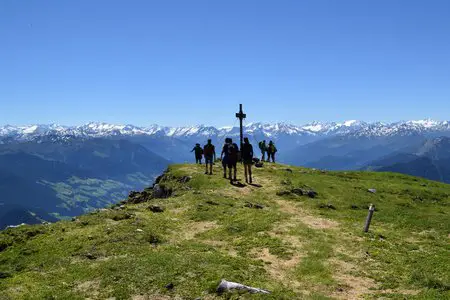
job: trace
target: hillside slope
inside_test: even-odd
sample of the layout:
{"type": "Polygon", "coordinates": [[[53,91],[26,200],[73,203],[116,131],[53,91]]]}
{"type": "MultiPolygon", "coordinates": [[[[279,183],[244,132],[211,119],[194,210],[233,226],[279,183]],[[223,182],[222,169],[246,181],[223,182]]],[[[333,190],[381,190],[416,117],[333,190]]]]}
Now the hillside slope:
{"type": "MultiPolygon", "coordinates": [[[[214,177],[203,175],[204,167],[193,165],[173,165],[161,179],[158,185],[173,192],[168,199],[152,199],[150,190],[134,195],[122,206],[98,211],[75,219],[46,225],[24,226],[0,232],[0,295],[7,299],[43,299],[47,298],[74,299],[105,299],[112,296],[118,299],[221,299],[214,291],[221,278],[273,291],[270,295],[241,295],[239,299],[355,299],[378,297],[405,299],[443,299],[450,296],[449,218],[450,185],[398,174],[362,172],[326,172],[267,163],[264,168],[253,171],[257,185],[233,186],[223,179],[217,164],[214,177]],[[361,233],[370,202],[377,206],[370,233],[361,233]],[[317,197],[299,195],[301,189],[317,191],[317,197]],[[155,205],[164,208],[164,212],[156,212],[155,205]],[[367,192],[369,188],[377,189],[376,193],[367,192]]],[[[228,298],[237,299],[237,294],[228,298]]]]}
{"type": "Polygon", "coordinates": [[[90,140],[69,140],[61,143],[45,142],[29,142],[18,144],[0,145],[0,230],[9,225],[18,225],[25,219],[30,220],[29,212],[41,215],[34,223],[39,223],[39,219],[53,221],[55,217],[60,218],[76,216],[96,208],[100,208],[119,201],[125,197],[130,190],[144,188],[153,182],[154,178],[167,167],[170,162],[140,145],[124,140],[92,139],[90,140]]]}
{"type": "Polygon", "coordinates": [[[438,137],[440,138],[429,139],[425,141],[418,147],[409,149],[411,152],[404,152],[393,153],[372,162],[362,169],[375,170],[385,172],[396,172],[443,182],[450,183],[450,138],[446,137],[438,137]]]}

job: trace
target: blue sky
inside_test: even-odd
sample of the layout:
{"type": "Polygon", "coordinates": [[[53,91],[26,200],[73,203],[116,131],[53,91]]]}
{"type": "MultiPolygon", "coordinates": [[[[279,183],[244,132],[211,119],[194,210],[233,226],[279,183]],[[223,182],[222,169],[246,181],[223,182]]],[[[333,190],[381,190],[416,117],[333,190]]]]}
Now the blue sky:
{"type": "Polygon", "coordinates": [[[450,120],[450,1],[336,0],[283,1],[241,0],[213,1],[207,0],[121,1],[81,0],[73,1],[49,0],[31,1],[1,0],[0,5],[0,124],[58,123],[73,125],[94,121],[143,125],[155,123],[166,125],[186,125],[191,124],[232,125],[238,104],[243,103],[250,121],[306,123],[312,121],[335,121],[349,119],[391,121],[428,118],[450,120]]]}

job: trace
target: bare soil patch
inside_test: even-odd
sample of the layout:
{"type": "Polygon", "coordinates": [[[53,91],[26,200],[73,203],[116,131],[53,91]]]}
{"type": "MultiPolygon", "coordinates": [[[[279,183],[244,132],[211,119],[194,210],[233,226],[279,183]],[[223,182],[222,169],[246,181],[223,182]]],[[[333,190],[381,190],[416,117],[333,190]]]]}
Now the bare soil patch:
{"type": "Polygon", "coordinates": [[[92,297],[94,299],[98,297],[100,288],[100,280],[90,280],[92,281],[87,281],[80,283],[74,288],[75,292],[80,293],[85,295],[89,295],[88,299],[92,297]]]}
{"type": "Polygon", "coordinates": [[[337,266],[337,270],[334,273],[334,279],[339,283],[339,287],[336,291],[332,293],[332,296],[341,299],[360,299],[364,298],[364,295],[374,293],[371,289],[376,288],[377,285],[374,280],[363,276],[356,276],[350,273],[354,273],[359,270],[357,266],[351,263],[340,260],[335,259],[331,259],[329,262],[337,266]]]}
{"type": "Polygon", "coordinates": [[[231,246],[227,242],[223,241],[209,240],[202,240],[202,242],[206,244],[217,248],[220,249],[225,252],[229,255],[233,257],[237,257],[238,255],[237,251],[231,246]]]}
{"type": "Polygon", "coordinates": [[[281,211],[293,215],[291,220],[297,220],[314,229],[333,229],[337,228],[339,224],[335,221],[311,215],[307,215],[304,211],[300,209],[293,203],[283,200],[278,200],[276,201],[279,206],[281,211]]]}
{"type": "Polygon", "coordinates": [[[289,275],[289,271],[293,269],[301,260],[301,255],[297,252],[289,259],[282,259],[270,253],[268,248],[261,249],[255,249],[252,251],[252,255],[259,259],[263,260],[265,263],[265,268],[271,277],[276,280],[284,283],[292,281],[289,275]]]}
{"type": "Polygon", "coordinates": [[[220,226],[216,224],[216,222],[205,221],[202,221],[198,222],[194,222],[189,224],[188,226],[184,227],[184,231],[180,232],[180,237],[187,240],[194,239],[196,235],[219,227],[220,226]]]}

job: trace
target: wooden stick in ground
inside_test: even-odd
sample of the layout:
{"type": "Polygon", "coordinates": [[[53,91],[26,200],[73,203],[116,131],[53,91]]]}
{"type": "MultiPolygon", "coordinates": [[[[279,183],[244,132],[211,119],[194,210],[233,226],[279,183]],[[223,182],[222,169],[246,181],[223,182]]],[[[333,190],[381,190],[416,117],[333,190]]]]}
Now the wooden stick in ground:
{"type": "Polygon", "coordinates": [[[369,208],[368,214],[365,225],[364,230],[364,232],[368,232],[372,218],[375,208],[375,207],[372,203],[369,208]]]}

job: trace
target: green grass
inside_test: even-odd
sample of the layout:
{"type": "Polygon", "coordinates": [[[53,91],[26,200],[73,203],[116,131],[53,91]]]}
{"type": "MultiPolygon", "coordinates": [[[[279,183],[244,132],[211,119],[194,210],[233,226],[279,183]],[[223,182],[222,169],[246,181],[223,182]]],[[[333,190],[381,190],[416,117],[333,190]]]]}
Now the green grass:
{"type": "MultiPolygon", "coordinates": [[[[123,192],[131,189],[131,186],[121,182],[113,180],[105,180],[93,178],[81,178],[74,176],[63,182],[51,182],[43,180],[40,183],[53,189],[56,193],[57,197],[63,201],[60,206],[69,210],[76,207],[82,207],[86,213],[98,207],[106,207],[126,198],[126,193],[123,192]]],[[[137,173],[135,174],[130,174],[126,177],[132,178],[134,181],[139,180],[143,181],[144,179],[142,173],[137,173]]],[[[62,219],[67,217],[59,214],[53,214],[62,219]]]]}
{"type": "MultiPolygon", "coordinates": [[[[300,168],[294,168],[276,164],[267,164],[264,168],[254,170],[256,186],[234,187],[221,177],[219,166],[215,166],[215,176],[205,176],[203,166],[187,165],[173,165],[160,183],[174,190],[172,197],[134,205],[127,204],[124,209],[114,208],[94,212],[80,217],[75,221],[63,221],[47,225],[25,226],[0,232],[0,299],[44,299],[54,297],[62,299],[106,298],[127,299],[140,296],[144,299],[166,298],[201,299],[225,298],[234,299],[353,299],[382,297],[396,299],[445,299],[450,297],[449,213],[450,185],[397,174],[362,172],[323,172],[300,168]],[[271,295],[215,295],[215,290],[221,278],[271,290],[271,295]],[[317,199],[291,194],[276,196],[278,192],[300,187],[314,189],[318,194],[317,199]],[[362,231],[368,207],[372,202],[377,207],[369,234],[362,231]],[[147,208],[151,203],[165,207],[164,213],[153,213],[147,208]],[[177,180],[186,174],[193,177],[187,184],[177,180]],[[263,209],[248,208],[248,203],[264,205],[263,209]],[[164,288],[170,282],[176,287],[171,292],[164,288]],[[377,188],[377,194],[368,193],[369,188],[377,188]]],[[[114,182],[87,182],[73,177],[71,184],[81,185],[76,201],[87,201],[88,193],[96,191],[98,186],[106,190],[114,189],[114,182]]],[[[64,195],[69,195],[64,184],[54,186],[64,195]]]]}

